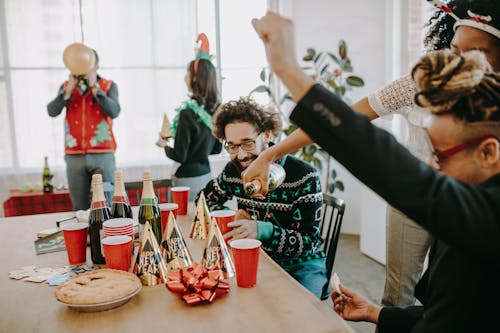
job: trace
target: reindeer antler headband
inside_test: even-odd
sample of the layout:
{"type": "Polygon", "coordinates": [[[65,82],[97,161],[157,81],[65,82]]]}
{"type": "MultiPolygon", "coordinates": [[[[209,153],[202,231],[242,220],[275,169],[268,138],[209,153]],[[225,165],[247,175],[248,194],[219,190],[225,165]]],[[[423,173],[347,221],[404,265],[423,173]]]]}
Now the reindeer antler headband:
{"type": "Polygon", "coordinates": [[[196,43],[202,42],[196,52],[195,60],[194,65],[194,72],[196,73],[198,69],[199,58],[200,59],[212,60],[211,59],[211,57],[209,53],[209,43],[208,38],[205,33],[200,33],[197,38],[196,43]]]}
{"type": "Polygon", "coordinates": [[[443,11],[455,19],[456,21],[453,27],[454,31],[460,26],[467,26],[475,28],[486,32],[500,39],[500,31],[496,28],[489,24],[492,20],[491,16],[483,16],[476,14],[469,10],[467,12],[470,18],[461,19],[453,12],[451,8],[446,5],[443,1],[439,0],[426,0],[431,4],[437,8],[443,11]]]}

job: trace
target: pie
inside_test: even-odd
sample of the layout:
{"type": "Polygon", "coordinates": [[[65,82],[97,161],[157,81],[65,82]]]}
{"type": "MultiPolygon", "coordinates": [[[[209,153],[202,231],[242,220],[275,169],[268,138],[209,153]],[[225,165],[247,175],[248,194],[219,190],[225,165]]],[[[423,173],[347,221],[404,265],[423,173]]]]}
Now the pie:
{"type": "Polygon", "coordinates": [[[88,305],[105,303],[114,301],[130,295],[142,287],[140,280],[135,274],[119,270],[107,269],[100,269],[78,275],[65,282],[56,289],[54,293],[57,300],[69,304],[88,305]]]}

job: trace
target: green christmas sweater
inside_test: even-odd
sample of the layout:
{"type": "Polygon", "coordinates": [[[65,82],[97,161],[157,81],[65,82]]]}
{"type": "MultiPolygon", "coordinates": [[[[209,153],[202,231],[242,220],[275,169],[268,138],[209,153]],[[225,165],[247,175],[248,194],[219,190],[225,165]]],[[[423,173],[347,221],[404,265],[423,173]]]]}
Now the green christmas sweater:
{"type": "Polygon", "coordinates": [[[286,178],[282,184],[265,198],[261,199],[250,198],[245,194],[239,169],[230,161],[220,175],[209,182],[204,190],[209,210],[225,209],[224,204],[234,196],[237,200],[238,208],[246,211],[252,216],[256,216],[258,225],[258,239],[262,241],[262,248],[281,266],[286,269],[307,262],[324,265],[324,259],[325,255],[321,249],[322,241],[319,229],[322,212],[322,196],[320,180],[317,171],[307,163],[292,156],[286,155],[282,164],[286,173],[286,178]]]}

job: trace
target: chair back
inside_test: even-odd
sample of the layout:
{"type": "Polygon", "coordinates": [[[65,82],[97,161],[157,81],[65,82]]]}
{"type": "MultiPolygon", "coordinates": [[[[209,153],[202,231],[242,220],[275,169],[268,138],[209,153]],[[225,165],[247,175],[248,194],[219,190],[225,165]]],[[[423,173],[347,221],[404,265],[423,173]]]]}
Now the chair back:
{"type": "MultiPolygon", "coordinates": [[[[321,235],[324,241],[323,246],[323,250],[326,255],[326,265],[328,281],[330,280],[334,265],[337,247],[341,229],[343,216],[344,214],[346,205],[344,200],[335,197],[327,193],[323,193],[323,198],[322,219],[320,227],[321,235]]],[[[323,286],[322,300],[326,299],[330,296],[328,292],[329,281],[323,286]]]]}
{"type": "MultiPolygon", "coordinates": [[[[125,189],[129,198],[130,204],[131,206],[135,206],[139,205],[142,193],[143,181],[137,181],[133,182],[124,182],[125,189]]],[[[172,184],[172,179],[163,179],[159,180],[153,180],[153,187],[159,203],[168,202],[168,191],[172,184]]]]}

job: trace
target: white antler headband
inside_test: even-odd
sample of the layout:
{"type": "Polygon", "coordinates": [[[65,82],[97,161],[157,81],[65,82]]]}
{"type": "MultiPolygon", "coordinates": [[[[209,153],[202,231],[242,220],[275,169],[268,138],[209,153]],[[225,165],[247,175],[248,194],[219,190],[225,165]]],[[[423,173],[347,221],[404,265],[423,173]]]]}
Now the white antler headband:
{"type": "Polygon", "coordinates": [[[467,26],[475,28],[489,33],[498,38],[500,38],[500,31],[496,28],[489,24],[492,20],[491,16],[483,16],[476,14],[469,10],[467,12],[470,18],[462,19],[458,17],[455,13],[453,13],[452,9],[446,5],[443,1],[439,0],[426,0],[431,4],[449,15],[455,19],[456,21],[453,27],[454,31],[460,26],[467,26]]]}

